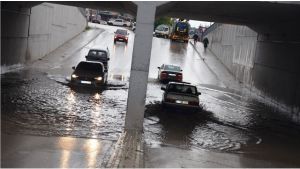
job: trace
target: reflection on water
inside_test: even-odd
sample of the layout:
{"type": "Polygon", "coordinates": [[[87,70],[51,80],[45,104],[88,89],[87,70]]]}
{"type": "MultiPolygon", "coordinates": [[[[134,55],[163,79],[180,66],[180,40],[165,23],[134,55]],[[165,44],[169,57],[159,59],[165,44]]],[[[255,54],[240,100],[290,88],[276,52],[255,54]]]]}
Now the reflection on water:
{"type": "Polygon", "coordinates": [[[172,42],[170,42],[169,48],[172,53],[175,54],[185,56],[187,52],[187,49],[188,43],[172,42]]]}
{"type": "Polygon", "coordinates": [[[58,146],[61,150],[62,148],[62,150],[61,154],[62,153],[60,157],[60,168],[69,168],[69,165],[71,161],[70,158],[71,152],[73,149],[75,145],[76,141],[76,139],[75,138],[65,137],[60,137],[58,142],[58,146]]]}
{"type": "Polygon", "coordinates": [[[93,139],[89,139],[87,140],[86,140],[84,145],[84,149],[87,155],[87,167],[92,168],[96,168],[97,166],[97,156],[101,151],[101,142],[97,141],[99,140],[93,139]]]}
{"type": "Polygon", "coordinates": [[[117,43],[113,45],[113,53],[112,53],[114,57],[116,54],[121,54],[125,55],[127,52],[127,48],[128,48],[126,44],[124,43],[121,44],[120,42],[118,43],[117,41],[117,43]]]}
{"type": "Polygon", "coordinates": [[[121,87],[125,84],[110,85],[108,90],[102,90],[90,88],[72,88],[53,81],[37,71],[29,75],[27,82],[17,79],[22,79],[27,72],[25,71],[17,74],[8,74],[1,76],[2,80],[1,100],[2,102],[1,110],[2,114],[2,132],[11,133],[17,133],[38,135],[47,136],[71,136],[80,137],[116,139],[123,129],[124,118],[126,106],[127,92],[128,87],[121,87]],[[113,91],[109,88],[116,88],[113,91]]]}

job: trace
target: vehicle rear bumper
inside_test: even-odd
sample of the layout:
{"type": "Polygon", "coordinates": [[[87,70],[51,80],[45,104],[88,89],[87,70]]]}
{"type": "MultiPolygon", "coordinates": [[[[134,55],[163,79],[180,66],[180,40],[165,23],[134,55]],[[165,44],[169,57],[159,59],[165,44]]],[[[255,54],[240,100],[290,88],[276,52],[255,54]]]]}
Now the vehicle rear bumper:
{"type": "Polygon", "coordinates": [[[122,38],[116,38],[114,39],[115,41],[128,42],[128,39],[122,38]]]}
{"type": "Polygon", "coordinates": [[[195,105],[190,105],[184,104],[174,103],[166,102],[162,102],[163,105],[167,107],[173,108],[177,108],[189,110],[199,110],[202,108],[198,105],[199,106],[195,105]]]}
{"type": "Polygon", "coordinates": [[[160,81],[163,82],[171,82],[169,81],[176,82],[182,82],[182,80],[179,80],[172,77],[164,77],[166,78],[161,78],[160,81]]]}

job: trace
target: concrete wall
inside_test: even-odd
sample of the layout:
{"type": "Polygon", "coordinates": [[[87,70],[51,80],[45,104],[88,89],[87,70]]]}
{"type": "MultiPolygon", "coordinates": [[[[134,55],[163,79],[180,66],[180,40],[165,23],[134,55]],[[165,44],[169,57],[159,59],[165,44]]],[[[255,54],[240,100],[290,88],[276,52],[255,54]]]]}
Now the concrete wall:
{"type": "Polygon", "coordinates": [[[6,66],[17,64],[23,64],[29,61],[35,60],[46,55],[84,30],[87,24],[86,18],[82,14],[79,9],[75,7],[46,3],[40,4],[31,8],[20,8],[8,3],[8,5],[2,5],[1,14],[1,42],[1,71],[6,66]]]}
{"type": "Polygon", "coordinates": [[[300,59],[299,55],[300,43],[296,42],[275,41],[264,38],[257,33],[246,26],[241,26],[225,24],[222,24],[212,31],[207,36],[210,42],[209,47],[211,50],[232,73],[235,77],[254,93],[258,95],[263,96],[265,101],[283,110],[290,112],[290,113],[296,121],[300,121],[300,65],[300,59]]]}

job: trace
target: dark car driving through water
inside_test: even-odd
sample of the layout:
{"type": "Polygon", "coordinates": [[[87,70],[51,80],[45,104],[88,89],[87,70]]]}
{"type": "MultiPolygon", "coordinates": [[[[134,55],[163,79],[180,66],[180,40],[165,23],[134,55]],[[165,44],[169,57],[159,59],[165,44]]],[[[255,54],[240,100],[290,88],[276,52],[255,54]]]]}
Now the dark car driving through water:
{"type": "Polygon", "coordinates": [[[87,56],[86,55],[86,60],[89,61],[95,61],[103,63],[105,70],[103,70],[107,72],[108,70],[109,65],[108,62],[110,60],[109,55],[109,51],[108,49],[104,50],[106,49],[90,49],[87,56]]]}
{"type": "Polygon", "coordinates": [[[107,84],[107,72],[104,71],[104,66],[101,62],[87,61],[82,61],[75,67],[71,67],[75,70],[74,71],[71,76],[71,84],[76,85],[84,85],[98,87],[102,86],[106,84],[107,84]]]}

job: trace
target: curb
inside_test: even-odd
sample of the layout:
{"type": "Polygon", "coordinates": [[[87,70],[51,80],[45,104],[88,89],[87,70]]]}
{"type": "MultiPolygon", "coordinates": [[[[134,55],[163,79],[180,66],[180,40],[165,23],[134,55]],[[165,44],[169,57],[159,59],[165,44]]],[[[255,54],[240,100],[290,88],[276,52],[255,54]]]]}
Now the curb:
{"type": "Polygon", "coordinates": [[[203,57],[202,56],[195,46],[192,42],[193,41],[189,41],[189,42],[193,47],[203,61],[205,61],[205,58],[203,57]]]}
{"type": "Polygon", "coordinates": [[[142,132],[131,130],[125,130],[121,135],[117,142],[106,166],[108,168],[143,168],[144,166],[144,149],[143,151],[144,146],[143,145],[142,132]]]}

